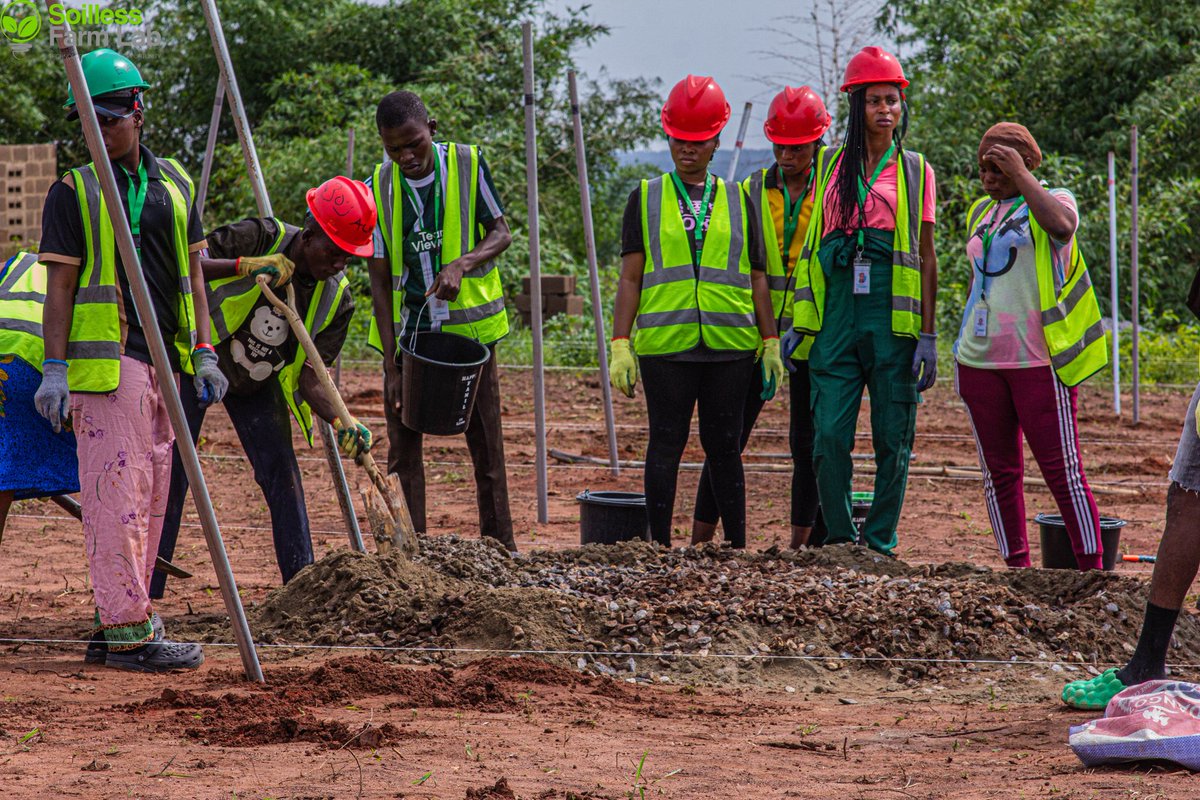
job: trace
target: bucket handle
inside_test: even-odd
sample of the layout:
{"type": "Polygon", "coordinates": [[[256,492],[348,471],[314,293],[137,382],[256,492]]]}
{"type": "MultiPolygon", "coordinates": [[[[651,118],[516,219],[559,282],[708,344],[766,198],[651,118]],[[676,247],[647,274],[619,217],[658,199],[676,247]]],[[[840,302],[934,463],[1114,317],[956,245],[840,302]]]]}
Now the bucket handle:
{"type": "MultiPolygon", "coordinates": [[[[423,304],[414,323],[413,331],[410,338],[409,351],[415,353],[415,343],[419,328],[420,320],[426,309],[429,305],[432,295],[427,295],[423,304]]],[[[473,337],[477,342],[479,339],[476,329],[472,321],[468,321],[468,325],[471,331],[473,337]]]]}

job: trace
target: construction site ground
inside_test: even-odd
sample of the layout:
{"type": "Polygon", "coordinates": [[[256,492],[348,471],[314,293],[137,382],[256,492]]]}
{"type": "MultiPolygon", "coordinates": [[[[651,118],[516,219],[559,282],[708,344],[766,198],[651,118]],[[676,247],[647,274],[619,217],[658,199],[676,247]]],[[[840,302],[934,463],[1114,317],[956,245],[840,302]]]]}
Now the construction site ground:
{"type": "MultiPolygon", "coordinates": [[[[512,507],[521,559],[479,542],[471,465],[463,438],[426,438],[430,539],[415,562],[352,554],[321,453],[297,439],[318,563],[280,591],[265,504],[225,414],[210,412],[199,450],[231,563],[260,648],[267,686],[246,684],[195,512],[189,507],[175,560],[195,577],[171,581],[158,609],[173,638],[207,641],[205,664],[197,673],[142,675],[83,665],[82,644],[0,643],[0,783],[7,798],[645,798],[1180,798],[1196,796],[1194,777],[1165,766],[1085,770],[1067,746],[1068,729],[1098,715],[1067,710],[1056,698],[1063,682],[1123,659],[1136,639],[1151,565],[1120,563],[1112,575],[1004,570],[985,513],[974,440],[951,383],[939,381],[919,408],[915,452],[896,561],[845,547],[789,554],[786,399],[769,403],[747,452],[748,553],[714,547],[662,553],[645,544],[580,550],[577,494],[587,488],[641,491],[641,470],[549,460],[549,523],[538,523],[531,372],[503,369],[504,419],[512,507]]],[[[1141,425],[1114,418],[1110,394],[1098,382],[1082,391],[1079,425],[1085,467],[1104,515],[1125,518],[1122,551],[1153,555],[1161,534],[1168,472],[1190,391],[1182,388],[1147,391],[1141,397],[1141,425]]],[[[93,608],[79,524],[47,501],[15,505],[0,551],[0,638],[72,641],[87,636],[93,608]]],[[[597,374],[553,371],[546,378],[548,447],[563,453],[608,459],[597,374]]],[[[342,375],[350,408],[386,443],[377,369],[355,364],[342,375]]],[[[646,443],[644,402],[616,398],[620,458],[641,460],[646,443]]],[[[1200,635],[1191,598],[1171,653],[1173,663],[1200,665],[1200,635]]],[[[697,471],[684,467],[679,483],[677,546],[687,543],[697,471]]],[[[1048,490],[1033,483],[1026,492],[1035,563],[1038,557],[1035,512],[1057,512],[1048,490]]],[[[857,452],[870,453],[868,404],[864,402],[857,452]]],[[[703,460],[694,435],[683,461],[703,460]]],[[[353,486],[364,484],[355,466],[345,463],[353,486]]],[[[1177,671],[1185,679],[1200,677],[1196,666],[1177,671]]]]}

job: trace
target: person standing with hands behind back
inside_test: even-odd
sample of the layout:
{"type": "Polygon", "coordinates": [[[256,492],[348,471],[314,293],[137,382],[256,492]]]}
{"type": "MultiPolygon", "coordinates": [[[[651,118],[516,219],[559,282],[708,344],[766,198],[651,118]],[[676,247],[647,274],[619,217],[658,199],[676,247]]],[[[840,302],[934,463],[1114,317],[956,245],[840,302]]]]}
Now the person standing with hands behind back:
{"type": "Polygon", "coordinates": [[[422,434],[405,426],[401,418],[401,364],[396,358],[398,340],[420,331],[439,330],[474,338],[492,351],[480,376],[476,399],[465,437],[474,467],[481,535],[499,540],[511,553],[516,551],[507,487],[495,345],[510,330],[496,258],[510,246],[512,238],[483,154],[478,146],[432,141],[438,127],[418,95],[400,90],[384,96],[377,109],[376,122],[388,160],[376,166],[371,182],[379,215],[373,256],[368,262],[374,310],[369,341],[384,357],[385,415],[389,440],[388,471],[399,475],[416,531],[427,531],[422,434]]]}
{"type": "Polygon", "coordinates": [[[861,533],[867,547],[889,555],[895,547],[913,441],[918,394],[932,386],[936,376],[935,302],[937,289],[937,266],[933,236],[935,205],[934,173],[921,154],[902,148],[908,114],[902,90],[909,84],[897,59],[879,47],[866,47],[849,61],[841,91],[849,93],[847,128],[843,147],[818,154],[816,195],[802,263],[796,269],[793,330],[782,347],[786,357],[806,335],[814,337],[809,361],[815,434],[814,459],[822,513],[828,528],[827,544],[852,543],[857,535],[851,518],[852,452],[863,388],[871,394],[871,427],[877,467],[873,503],[861,533]]]}
{"type": "Polygon", "coordinates": [[[712,78],[689,75],[672,89],[661,113],[675,171],[641,183],[630,196],[623,221],[621,274],[615,303],[610,378],[614,386],[631,398],[637,381],[639,355],[649,418],[649,436],[644,477],[649,526],[653,540],[669,548],[679,463],[688,439],[693,411],[699,405],[700,438],[726,540],[735,547],[745,547],[745,484],[741,458],[741,437],[747,386],[755,381],[755,353],[761,348],[765,376],[758,384],[768,383],[772,395],[784,373],[762,253],[760,230],[741,187],[712,176],[707,170],[731,111],[723,92],[712,78]],[[630,338],[636,320],[638,332],[631,348],[630,338]]]}

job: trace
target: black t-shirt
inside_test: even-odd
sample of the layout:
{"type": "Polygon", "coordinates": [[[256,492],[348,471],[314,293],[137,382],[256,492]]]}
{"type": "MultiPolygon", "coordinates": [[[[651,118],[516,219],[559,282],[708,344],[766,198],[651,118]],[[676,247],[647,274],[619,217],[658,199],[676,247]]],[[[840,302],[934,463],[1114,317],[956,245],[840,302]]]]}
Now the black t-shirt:
{"type": "MultiPolygon", "coordinates": [[[[142,267],[161,332],[174,370],[179,371],[178,356],[172,342],[179,328],[178,307],[180,284],[174,239],[174,210],[157,159],[143,144],[139,150],[145,164],[148,183],[140,224],[140,236],[134,240],[140,246],[142,267]]],[[[86,255],[86,239],[75,186],[61,179],[51,186],[44,204],[39,260],[81,265],[86,255]]],[[[151,364],[148,345],[136,309],[119,250],[115,250],[116,272],[123,302],[123,320],[126,326],[124,355],[151,364]]],[[[194,203],[188,212],[187,235],[190,253],[204,247],[203,231],[194,203]]],[[[137,172],[130,174],[114,163],[114,173],[126,218],[130,216],[128,194],[132,178],[136,188],[137,172]]]]}
{"type": "MultiPolygon", "coordinates": [[[[222,371],[230,382],[229,391],[238,396],[248,395],[263,389],[263,383],[277,375],[278,371],[295,358],[299,345],[285,317],[276,310],[264,296],[260,296],[242,326],[216,347],[222,371]]],[[[279,235],[278,224],[271,218],[249,218],[211,231],[208,237],[207,257],[215,259],[233,259],[267,254],[279,235]]],[[[313,336],[313,341],[326,366],[332,365],[344,344],[354,309],[352,292],[345,290],[330,325],[313,336]]],[[[317,286],[315,278],[295,272],[291,282],[295,291],[296,307],[302,319],[306,318],[309,304],[317,286]]],[[[300,243],[299,229],[285,224],[285,242],[282,253],[293,260],[300,243]]]]}
{"type": "MultiPolygon", "coordinates": [[[[622,255],[633,253],[645,253],[641,216],[641,183],[631,193],[624,212],[622,226],[622,255]]],[[[672,191],[677,198],[692,254],[695,259],[695,240],[692,234],[695,224],[695,215],[700,212],[703,199],[704,186],[685,183],[692,209],[679,197],[672,181],[664,179],[664,191],[672,191]]],[[[760,222],[753,214],[747,214],[748,256],[752,270],[765,271],[765,252],[760,222]]],[[[662,357],[673,360],[690,361],[712,361],[735,360],[748,355],[740,351],[731,352],[710,350],[702,340],[691,350],[662,357]]],[[[711,218],[712,203],[702,223],[706,232],[711,218]]]]}

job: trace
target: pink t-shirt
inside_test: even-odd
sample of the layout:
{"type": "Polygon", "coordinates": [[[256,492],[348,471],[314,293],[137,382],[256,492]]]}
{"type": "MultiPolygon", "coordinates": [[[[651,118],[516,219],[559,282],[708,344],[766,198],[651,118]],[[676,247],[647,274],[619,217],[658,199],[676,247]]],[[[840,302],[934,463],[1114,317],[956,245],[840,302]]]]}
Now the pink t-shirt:
{"type": "MultiPolygon", "coordinates": [[[[866,227],[884,230],[894,230],[897,189],[897,168],[894,162],[883,169],[875,182],[864,204],[866,227]]],[[[936,185],[934,171],[926,161],[925,171],[924,200],[922,214],[923,223],[935,224],[936,197],[936,185]]],[[[840,158],[827,185],[824,212],[824,228],[826,232],[834,230],[837,226],[833,219],[833,205],[828,201],[836,184],[841,167],[840,158]]]]}

